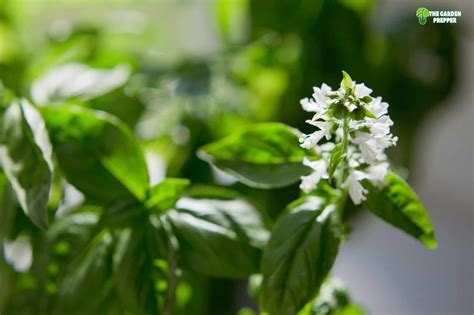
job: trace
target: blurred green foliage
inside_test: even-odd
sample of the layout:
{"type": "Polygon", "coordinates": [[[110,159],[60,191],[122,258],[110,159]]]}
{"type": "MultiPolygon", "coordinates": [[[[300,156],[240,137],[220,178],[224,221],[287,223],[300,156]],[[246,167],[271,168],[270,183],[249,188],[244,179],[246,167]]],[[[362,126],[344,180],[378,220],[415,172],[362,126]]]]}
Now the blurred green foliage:
{"type": "MultiPolygon", "coordinates": [[[[297,194],[297,186],[263,191],[242,186],[213,169],[195,155],[196,149],[256,122],[269,121],[283,122],[304,131],[304,112],[300,110],[299,99],[324,81],[333,86],[340,81],[340,70],[346,70],[359,81],[365,82],[390,103],[391,116],[395,123],[393,132],[401,137],[400,146],[391,155],[398,162],[409,168],[415,133],[423,118],[447,97],[457,79],[457,29],[447,25],[419,25],[411,7],[382,19],[374,1],[332,0],[315,1],[305,0],[218,0],[201,3],[197,1],[116,1],[0,0],[0,116],[14,95],[32,98],[30,87],[35,80],[60,66],[74,62],[97,68],[111,69],[119,65],[128,65],[131,74],[127,80],[101,96],[92,100],[75,97],[74,104],[105,111],[121,120],[117,129],[120,134],[125,124],[142,140],[139,144],[154,167],[151,176],[158,180],[166,176],[189,178],[193,183],[229,185],[246,194],[272,221],[297,194]]],[[[14,239],[21,235],[31,236],[33,251],[33,264],[28,272],[15,272],[0,256],[0,309],[6,314],[49,314],[58,296],[60,274],[74,265],[69,258],[85,254],[81,249],[88,244],[106,260],[112,259],[108,251],[108,235],[99,233],[90,244],[98,218],[98,206],[88,200],[79,204],[72,202],[73,213],[54,222],[47,233],[41,233],[20,210],[4,175],[0,171],[0,239],[14,239]]],[[[178,299],[177,314],[235,314],[242,305],[253,307],[238,281],[220,280],[186,271],[177,292],[178,299]]],[[[92,312],[102,308],[115,315],[122,311],[119,304],[107,309],[107,303],[113,303],[114,292],[94,292],[94,281],[82,284],[68,278],[66,284],[83,286],[91,297],[100,295],[103,305],[90,305],[92,312]]],[[[63,182],[55,178],[47,214],[52,222],[59,207],[66,208],[67,190],[63,182]]],[[[111,272],[107,263],[104,270],[86,277],[92,281],[111,272]]],[[[51,113],[51,120],[61,113],[51,113]]],[[[137,188],[132,177],[129,184],[137,188]]],[[[240,314],[252,314],[249,309],[240,314]]]]}

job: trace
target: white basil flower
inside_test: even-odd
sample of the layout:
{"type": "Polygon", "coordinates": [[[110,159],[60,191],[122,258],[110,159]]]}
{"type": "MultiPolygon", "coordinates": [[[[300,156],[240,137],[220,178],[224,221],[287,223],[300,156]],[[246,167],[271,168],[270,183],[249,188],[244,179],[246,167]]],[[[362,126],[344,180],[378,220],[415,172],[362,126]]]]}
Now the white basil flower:
{"type": "Polygon", "coordinates": [[[319,112],[322,110],[321,106],[312,99],[310,98],[304,98],[300,100],[300,103],[303,109],[304,110],[308,112],[319,112]]]}
{"type": "Polygon", "coordinates": [[[311,168],[314,171],[310,175],[301,177],[302,181],[300,185],[300,189],[307,193],[314,189],[319,182],[322,178],[327,179],[328,177],[328,165],[326,161],[322,159],[314,161],[312,161],[305,157],[303,160],[303,164],[311,168]]]}
{"type": "Polygon", "coordinates": [[[356,136],[353,140],[354,143],[358,144],[360,150],[363,158],[369,164],[373,164],[376,160],[380,152],[380,147],[376,139],[373,138],[370,134],[361,132],[356,132],[356,136]]]}
{"type": "Polygon", "coordinates": [[[303,148],[308,149],[314,148],[318,143],[324,136],[324,135],[323,131],[319,130],[308,135],[303,135],[299,140],[301,144],[299,145],[303,148]]]}
{"type": "Polygon", "coordinates": [[[350,112],[354,111],[357,107],[355,104],[349,101],[345,101],[347,102],[344,102],[344,105],[349,111],[350,112]]]}
{"type": "Polygon", "coordinates": [[[332,127],[332,123],[331,122],[319,121],[307,120],[306,122],[320,129],[308,135],[304,135],[301,139],[300,137],[301,147],[302,147],[307,149],[315,147],[324,136],[328,141],[331,137],[331,133],[330,132],[332,127]]]}
{"type": "Polygon", "coordinates": [[[365,195],[367,191],[359,182],[367,177],[365,173],[361,172],[362,171],[353,170],[349,175],[346,180],[344,184],[348,186],[349,191],[349,195],[356,206],[357,205],[359,204],[366,199],[365,195]]]}
{"type": "Polygon", "coordinates": [[[388,169],[389,165],[387,162],[383,162],[383,163],[372,165],[367,169],[367,177],[372,184],[380,188],[383,188],[386,184],[385,178],[388,172],[388,169]]]}
{"type": "Polygon", "coordinates": [[[328,106],[327,94],[333,90],[327,85],[323,83],[321,87],[321,88],[316,87],[312,87],[314,92],[312,96],[317,103],[322,109],[326,109],[328,106]]]}
{"type": "Polygon", "coordinates": [[[323,144],[318,147],[320,153],[321,152],[330,152],[334,149],[335,145],[335,144],[331,142],[327,142],[323,144]]]}
{"type": "Polygon", "coordinates": [[[333,181],[333,184],[341,184],[349,189],[349,195],[355,204],[360,204],[365,198],[366,191],[360,182],[363,178],[367,179],[375,185],[381,188],[384,184],[388,169],[387,157],[384,152],[387,148],[396,144],[398,138],[393,136],[390,130],[393,122],[387,114],[388,104],[382,101],[382,97],[369,97],[373,90],[362,83],[356,84],[345,72],[340,87],[334,91],[324,83],[321,88],[315,87],[312,98],[301,99],[301,105],[305,111],[315,112],[314,118],[305,122],[316,127],[316,131],[300,138],[301,147],[314,150],[320,154],[320,160],[316,161],[305,160],[304,164],[309,166],[315,171],[307,176],[303,176],[300,188],[306,192],[313,190],[321,179],[327,178],[328,166],[333,158],[337,159],[336,169],[332,170],[332,176],[338,178],[342,175],[347,176],[339,181],[333,181]],[[325,137],[328,141],[320,146],[319,142],[325,137]],[[337,146],[342,152],[333,150],[337,146]],[[349,169],[349,176],[345,175],[349,169]]]}
{"type": "Polygon", "coordinates": [[[360,99],[366,96],[368,96],[372,93],[372,89],[369,88],[365,86],[366,85],[362,83],[360,84],[354,84],[354,95],[358,98],[360,99]]]}
{"type": "Polygon", "coordinates": [[[383,115],[387,114],[388,110],[388,103],[384,102],[382,102],[382,98],[380,97],[376,97],[367,105],[367,109],[375,116],[378,118],[383,115]]]}
{"type": "Polygon", "coordinates": [[[394,124],[393,123],[391,119],[387,116],[381,116],[383,117],[377,119],[373,121],[370,127],[370,131],[373,136],[380,135],[386,135],[390,134],[390,126],[394,124]]]}

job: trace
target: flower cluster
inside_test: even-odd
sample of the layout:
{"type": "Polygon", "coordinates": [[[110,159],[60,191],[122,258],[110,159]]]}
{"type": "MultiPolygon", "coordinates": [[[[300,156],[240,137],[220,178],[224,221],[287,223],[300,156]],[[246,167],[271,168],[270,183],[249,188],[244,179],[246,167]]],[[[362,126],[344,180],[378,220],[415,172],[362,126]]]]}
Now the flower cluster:
{"type": "Polygon", "coordinates": [[[397,138],[391,134],[390,127],[394,124],[387,114],[388,104],[382,101],[381,97],[371,97],[372,90],[364,85],[353,82],[347,73],[343,72],[343,78],[340,88],[334,91],[326,83],[319,87],[314,87],[314,93],[311,98],[303,98],[300,103],[305,111],[315,113],[312,119],[305,121],[309,124],[317,128],[313,133],[305,135],[300,139],[301,147],[308,149],[315,149],[322,158],[315,161],[305,158],[303,163],[314,171],[310,175],[302,177],[300,188],[305,192],[309,192],[314,189],[320,180],[335,177],[340,179],[340,184],[347,188],[350,196],[355,204],[359,204],[365,199],[366,189],[362,186],[361,181],[366,179],[378,187],[383,187],[388,169],[388,164],[385,149],[396,144],[397,138]],[[324,138],[326,143],[320,144],[324,138]]]}

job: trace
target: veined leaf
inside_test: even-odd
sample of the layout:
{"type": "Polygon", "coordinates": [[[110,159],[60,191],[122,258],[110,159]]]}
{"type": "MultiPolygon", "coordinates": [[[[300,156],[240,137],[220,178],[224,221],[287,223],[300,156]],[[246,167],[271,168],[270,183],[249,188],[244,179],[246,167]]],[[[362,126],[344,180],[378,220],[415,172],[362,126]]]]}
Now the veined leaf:
{"type": "Polygon", "coordinates": [[[273,315],[280,315],[295,314],[315,296],[333,264],[338,251],[340,242],[339,227],[340,223],[334,205],[323,202],[318,204],[314,203],[317,208],[308,211],[308,204],[297,209],[293,212],[282,217],[277,223],[272,233],[271,238],[264,252],[262,263],[263,281],[261,296],[263,309],[273,315]]]}
{"type": "Polygon", "coordinates": [[[265,188],[283,187],[298,181],[302,175],[308,175],[311,170],[302,164],[303,157],[314,155],[312,151],[307,151],[299,146],[299,139],[300,135],[298,131],[281,123],[261,123],[241,132],[205,146],[198,153],[199,157],[208,162],[213,164],[220,169],[230,174],[243,183],[252,187],[265,188]]]}
{"type": "Polygon", "coordinates": [[[367,198],[364,204],[369,210],[382,219],[421,241],[428,248],[433,249],[437,247],[434,229],[426,211],[416,194],[405,181],[393,172],[389,172],[386,178],[387,185],[382,191],[366,182],[366,186],[369,191],[367,198]]]}
{"type": "Polygon", "coordinates": [[[264,226],[260,213],[251,205],[242,199],[226,200],[198,199],[186,197],[179,200],[176,206],[177,210],[171,211],[167,214],[180,245],[180,254],[184,266],[198,272],[209,276],[231,278],[243,278],[257,272],[261,254],[260,248],[267,242],[268,232],[264,226]]]}
{"type": "Polygon", "coordinates": [[[44,122],[37,110],[30,104],[25,99],[20,102],[16,102],[11,105],[4,116],[2,130],[2,136],[1,163],[5,173],[13,188],[17,197],[19,203],[27,216],[38,226],[44,228],[48,226],[47,213],[47,208],[51,187],[53,166],[52,159],[52,149],[45,126],[44,122]]]}
{"type": "Polygon", "coordinates": [[[113,116],[103,112],[92,110],[77,106],[53,106],[40,108],[47,125],[58,160],[59,165],[69,182],[89,198],[104,203],[108,203],[120,197],[128,197],[133,196],[139,200],[144,200],[148,191],[149,181],[146,163],[141,148],[136,139],[126,126],[113,116]]]}

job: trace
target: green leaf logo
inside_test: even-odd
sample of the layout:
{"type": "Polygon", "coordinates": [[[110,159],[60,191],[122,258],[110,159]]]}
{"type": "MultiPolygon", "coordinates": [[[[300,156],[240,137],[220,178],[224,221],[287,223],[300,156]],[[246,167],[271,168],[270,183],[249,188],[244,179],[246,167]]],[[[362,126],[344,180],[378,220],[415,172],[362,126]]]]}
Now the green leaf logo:
{"type": "Polygon", "coordinates": [[[425,25],[430,14],[429,13],[428,9],[424,8],[425,7],[421,7],[416,10],[416,15],[418,18],[420,26],[421,25],[425,25]]]}

